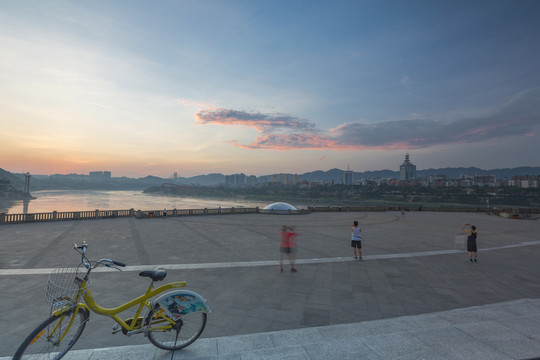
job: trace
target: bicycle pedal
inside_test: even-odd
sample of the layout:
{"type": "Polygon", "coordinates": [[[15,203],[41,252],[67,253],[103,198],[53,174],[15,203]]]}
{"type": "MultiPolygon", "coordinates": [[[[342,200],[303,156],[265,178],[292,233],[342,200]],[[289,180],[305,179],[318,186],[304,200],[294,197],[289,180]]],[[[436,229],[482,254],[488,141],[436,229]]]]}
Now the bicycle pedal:
{"type": "Polygon", "coordinates": [[[119,326],[121,325],[116,324],[118,325],[113,326],[112,330],[112,334],[115,334],[121,331],[123,329],[119,326]]]}

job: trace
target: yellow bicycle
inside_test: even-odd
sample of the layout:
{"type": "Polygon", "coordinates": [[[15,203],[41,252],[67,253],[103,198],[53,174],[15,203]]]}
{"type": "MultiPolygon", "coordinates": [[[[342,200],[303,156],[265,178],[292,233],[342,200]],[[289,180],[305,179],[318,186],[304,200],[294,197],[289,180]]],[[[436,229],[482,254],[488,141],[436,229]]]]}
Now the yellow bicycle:
{"type": "Polygon", "coordinates": [[[80,246],[73,244],[76,251],[81,254],[81,264],[75,268],[57,268],[49,275],[46,294],[46,300],[51,304],[51,316],[38,326],[22,343],[13,357],[14,360],[25,359],[60,359],[72,348],[81,335],[89,319],[90,311],[111,317],[117,322],[112,334],[122,331],[126,336],[143,333],[156,347],[167,350],[179,350],[191,344],[202,334],[206,324],[207,315],[210,311],[206,300],[197,293],[186,290],[174,290],[164,294],[152,301],[150,299],[168,290],[185,287],[186,281],[169,283],[154,289],[155,282],[162,281],[167,274],[165,269],[143,271],[138,274],[152,281],[144,294],[115,308],[104,308],[97,304],[91,293],[89,286],[91,281],[90,272],[101,264],[118,270],[126,264],[108,259],[102,259],[90,262],[86,256],[87,244],[83,242],[80,246]],[[123,320],[117,314],[137,306],[137,310],[133,317],[123,320]],[[141,316],[144,309],[148,310],[145,316],[141,316]],[[80,302],[83,298],[85,303],[80,302]]]}

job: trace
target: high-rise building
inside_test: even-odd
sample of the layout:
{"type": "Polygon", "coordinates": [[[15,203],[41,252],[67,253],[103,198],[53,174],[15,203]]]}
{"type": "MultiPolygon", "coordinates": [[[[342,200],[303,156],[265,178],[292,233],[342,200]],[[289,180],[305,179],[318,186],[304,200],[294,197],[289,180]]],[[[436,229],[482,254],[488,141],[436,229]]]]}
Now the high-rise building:
{"type": "Polygon", "coordinates": [[[343,181],[344,185],[351,186],[353,183],[353,171],[349,170],[349,164],[348,167],[346,171],[344,171],[344,177],[343,181]]]}
{"type": "Polygon", "coordinates": [[[416,166],[411,163],[409,158],[409,154],[407,153],[405,157],[405,159],[403,163],[400,167],[400,180],[408,180],[416,178],[416,166]]]}
{"type": "Polygon", "coordinates": [[[239,173],[241,174],[235,174],[235,185],[239,187],[244,187],[246,182],[246,175],[243,173],[239,173]]]}
{"type": "Polygon", "coordinates": [[[246,183],[246,176],[243,172],[239,174],[228,175],[225,177],[226,183],[226,185],[238,187],[244,187],[246,183]]]}
{"type": "Polygon", "coordinates": [[[254,175],[250,175],[246,177],[246,185],[249,186],[255,186],[257,183],[257,177],[254,175]]]}
{"type": "Polygon", "coordinates": [[[91,182],[102,182],[111,180],[111,175],[112,175],[110,171],[92,171],[90,172],[89,173],[89,178],[91,182]]]}

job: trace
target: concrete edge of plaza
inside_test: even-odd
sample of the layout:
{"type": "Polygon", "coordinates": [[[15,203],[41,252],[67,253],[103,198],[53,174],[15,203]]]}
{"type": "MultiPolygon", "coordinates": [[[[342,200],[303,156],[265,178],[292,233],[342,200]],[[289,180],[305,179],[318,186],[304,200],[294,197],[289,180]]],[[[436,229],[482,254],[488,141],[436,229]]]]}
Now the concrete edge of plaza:
{"type": "MultiPolygon", "coordinates": [[[[150,344],[144,345],[114,347],[71,351],[63,358],[76,360],[175,359],[197,359],[201,358],[220,359],[283,359],[287,358],[302,359],[421,359],[540,359],[540,299],[521,299],[511,301],[424,314],[344,324],[213,338],[202,338],[187,348],[173,353],[159,349],[150,344]]],[[[12,359],[3,356],[0,360],[12,359]]]]}

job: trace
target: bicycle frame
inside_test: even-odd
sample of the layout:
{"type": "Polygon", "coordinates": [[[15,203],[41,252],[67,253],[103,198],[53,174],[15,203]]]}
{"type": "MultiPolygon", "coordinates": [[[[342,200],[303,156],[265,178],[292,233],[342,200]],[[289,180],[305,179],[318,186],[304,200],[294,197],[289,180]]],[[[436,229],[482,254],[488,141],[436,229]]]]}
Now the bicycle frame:
{"type": "MultiPolygon", "coordinates": [[[[117,307],[111,308],[106,308],[98,305],[87,286],[86,281],[82,281],[79,291],[76,297],[77,302],[82,297],[86,303],[78,303],[74,310],[76,314],[79,308],[83,307],[97,314],[108,316],[115,320],[122,328],[126,330],[128,335],[130,335],[141,332],[140,325],[137,324],[137,321],[144,307],[145,307],[151,310],[149,299],[165,291],[172,289],[186,287],[186,281],[169,283],[152,290],[153,281],[149,286],[146,293],[117,307]],[[118,314],[131,308],[137,305],[139,305],[135,315],[133,317],[134,321],[128,324],[117,315],[118,314]]],[[[58,315],[65,311],[65,308],[56,310],[53,314],[58,315]]],[[[71,321],[66,330],[67,331],[71,326],[71,321]]],[[[167,319],[171,324],[175,324],[171,320],[167,319]]]]}

